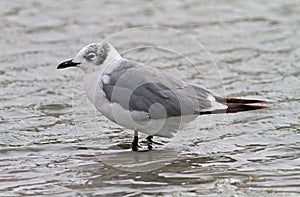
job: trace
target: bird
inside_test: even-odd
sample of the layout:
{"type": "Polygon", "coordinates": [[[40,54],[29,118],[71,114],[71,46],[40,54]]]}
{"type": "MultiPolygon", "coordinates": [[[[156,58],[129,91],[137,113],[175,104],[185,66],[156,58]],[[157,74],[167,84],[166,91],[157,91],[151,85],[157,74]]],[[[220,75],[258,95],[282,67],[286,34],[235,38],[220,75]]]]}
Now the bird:
{"type": "Polygon", "coordinates": [[[139,132],[147,134],[148,150],[152,150],[153,136],[172,137],[188,123],[192,121],[200,115],[226,113],[234,113],[262,109],[268,107],[258,104],[266,101],[255,99],[244,99],[232,97],[224,97],[213,93],[207,89],[195,84],[188,83],[175,77],[170,73],[165,72],[161,70],[130,59],[124,58],[111,43],[103,41],[89,44],[81,49],[74,58],[61,62],[56,69],[63,69],[73,67],[80,68],[84,73],[84,86],[85,92],[88,98],[98,111],[110,120],[126,128],[134,131],[134,136],[131,145],[132,151],[139,151],[139,132]]]}

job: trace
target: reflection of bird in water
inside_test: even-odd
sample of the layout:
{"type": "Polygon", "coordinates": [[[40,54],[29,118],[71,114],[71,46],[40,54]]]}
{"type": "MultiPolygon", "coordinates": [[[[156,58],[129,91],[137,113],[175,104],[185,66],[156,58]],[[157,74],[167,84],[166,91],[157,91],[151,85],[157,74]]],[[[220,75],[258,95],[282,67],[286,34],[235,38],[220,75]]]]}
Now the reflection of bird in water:
{"type": "MultiPolygon", "coordinates": [[[[232,113],[259,109],[267,107],[251,104],[264,102],[260,100],[246,99],[228,98],[217,96],[209,91],[197,85],[187,83],[175,78],[171,74],[163,72],[157,69],[149,67],[131,60],[123,58],[111,44],[103,42],[90,44],[79,51],[75,58],[61,63],[57,68],[61,69],[69,67],[79,67],[85,72],[85,90],[89,99],[101,113],[109,119],[116,123],[134,131],[134,139],[132,143],[132,150],[138,151],[138,131],[148,135],[147,139],[150,144],[153,143],[152,138],[154,136],[172,137],[177,130],[187,123],[195,119],[198,115],[224,113],[232,113]]],[[[147,148],[152,149],[151,144],[147,148]]]]}

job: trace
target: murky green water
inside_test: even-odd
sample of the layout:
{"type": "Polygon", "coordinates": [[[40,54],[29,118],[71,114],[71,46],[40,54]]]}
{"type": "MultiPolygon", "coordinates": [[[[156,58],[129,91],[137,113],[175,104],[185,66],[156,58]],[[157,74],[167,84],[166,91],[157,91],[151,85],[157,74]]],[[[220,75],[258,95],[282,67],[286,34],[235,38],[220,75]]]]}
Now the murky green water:
{"type": "Polygon", "coordinates": [[[183,196],[295,196],[300,195],[300,66],[300,1],[295,1],[206,1],[155,1],[140,3],[133,1],[98,1],[1,1],[0,24],[0,87],[0,196],[46,195],[63,196],[77,195],[82,196],[99,195],[110,196],[164,195],[183,196]],[[269,109],[238,114],[207,116],[199,118],[173,139],[155,138],[160,142],[165,141],[165,146],[156,146],[153,152],[135,153],[128,150],[132,137],[132,131],[123,129],[109,121],[94,109],[85,96],[81,82],[84,73],[71,69],[60,71],[54,69],[58,63],[73,56],[86,44],[100,41],[106,38],[127,57],[158,67],[185,80],[205,86],[219,94],[264,99],[268,100],[269,109]]]}

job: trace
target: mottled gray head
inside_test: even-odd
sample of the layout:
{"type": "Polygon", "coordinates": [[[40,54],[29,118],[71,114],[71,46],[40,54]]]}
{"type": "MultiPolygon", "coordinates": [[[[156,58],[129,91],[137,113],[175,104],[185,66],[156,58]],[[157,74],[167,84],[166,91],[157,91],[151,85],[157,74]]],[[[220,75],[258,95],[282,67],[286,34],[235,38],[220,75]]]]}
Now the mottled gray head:
{"type": "Polygon", "coordinates": [[[108,43],[104,42],[101,43],[93,43],[86,46],[78,52],[74,59],[69,60],[62,63],[58,65],[57,69],[61,69],[69,67],[78,67],[84,70],[86,74],[94,71],[99,70],[104,63],[110,63],[120,57],[120,55],[112,45],[108,43]]]}

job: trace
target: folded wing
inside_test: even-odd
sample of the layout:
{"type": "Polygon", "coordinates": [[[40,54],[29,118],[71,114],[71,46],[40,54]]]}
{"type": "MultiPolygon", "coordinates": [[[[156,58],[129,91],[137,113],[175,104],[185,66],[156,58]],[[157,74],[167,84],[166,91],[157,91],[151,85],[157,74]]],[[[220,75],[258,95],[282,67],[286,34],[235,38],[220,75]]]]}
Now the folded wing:
{"type": "Polygon", "coordinates": [[[118,68],[109,73],[108,75],[110,79],[108,83],[103,83],[103,89],[109,101],[113,103],[117,103],[125,109],[132,111],[138,111],[147,112],[150,118],[155,119],[160,119],[174,116],[195,115],[199,114],[222,113],[230,113],[258,109],[258,106],[247,105],[250,103],[260,102],[256,100],[247,100],[231,98],[226,98],[214,96],[211,92],[199,86],[195,85],[187,84],[180,80],[158,70],[149,68],[129,60],[123,60],[118,68]]]}

